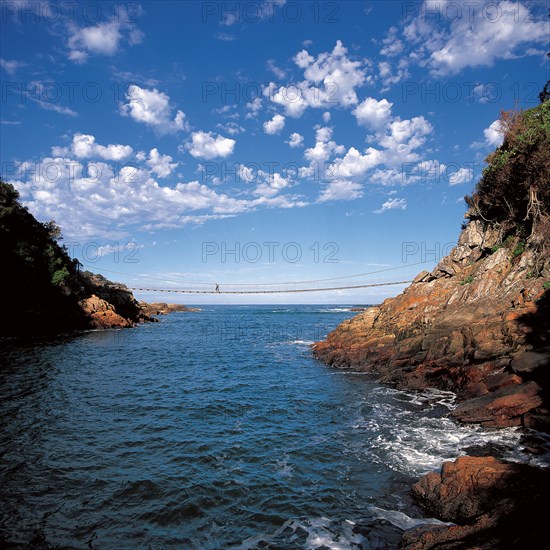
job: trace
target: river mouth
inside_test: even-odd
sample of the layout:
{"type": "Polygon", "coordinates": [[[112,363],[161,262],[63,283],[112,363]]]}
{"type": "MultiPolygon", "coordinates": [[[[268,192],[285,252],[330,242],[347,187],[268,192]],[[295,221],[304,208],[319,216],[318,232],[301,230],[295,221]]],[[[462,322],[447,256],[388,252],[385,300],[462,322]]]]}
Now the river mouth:
{"type": "Polygon", "coordinates": [[[445,415],[453,406],[454,396],[444,391],[403,392],[377,384],[368,375],[331,369],[312,359],[309,346],[354,313],[346,306],[207,306],[199,313],[177,313],[161,318],[161,322],[128,330],[95,332],[31,343],[5,342],[0,371],[1,453],[0,491],[2,506],[0,542],[22,548],[37,540],[43,547],[90,548],[394,548],[403,530],[426,520],[407,495],[415,478],[470,450],[490,448],[502,457],[521,459],[520,430],[491,430],[458,425],[445,415]]]}

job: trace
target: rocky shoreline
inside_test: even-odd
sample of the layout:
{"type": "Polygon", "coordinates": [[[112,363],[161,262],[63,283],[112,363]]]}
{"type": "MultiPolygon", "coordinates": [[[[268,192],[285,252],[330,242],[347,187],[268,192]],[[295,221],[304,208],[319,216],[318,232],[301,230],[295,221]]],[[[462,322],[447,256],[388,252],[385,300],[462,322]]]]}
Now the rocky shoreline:
{"type": "MultiPolygon", "coordinates": [[[[515,426],[550,432],[549,381],[550,361],[549,260],[539,255],[533,242],[522,243],[516,237],[501,245],[497,229],[470,214],[471,219],[461,233],[457,246],[430,272],[421,272],[403,293],[344,322],[313,348],[314,355],[328,365],[376,374],[379,380],[401,389],[437,388],[455,392],[458,404],[451,414],[456,420],[495,428],[515,426]]],[[[512,544],[505,526],[515,522],[527,509],[523,498],[516,495],[518,486],[510,480],[520,479],[530,499],[543,509],[549,494],[548,472],[531,466],[505,463],[491,457],[461,457],[454,463],[445,463],[440,474],[432,473],[422,478],[413,488],[413,495],[434,517],[457,524],[450,527],[428,526],[404,533],[402,547],[408,550],[458,548],[508,548],[533,547],[524,536],[526,546],[512,544]]],[[[530,512],[526,517],[537,517],[530,512]]]]}
{"type": "Polygon", "coordinates": [[[98,329],[129,328],[145,322],[158,322],[155,316],[168,314],[176,312],[196,312],[201,310],[194,308],[189,308],[183,304],[149,303],[136,300],[132,292],[124,285],[112,282],[100,275],[86,272],[82,274],[84,282],[86,297],[77,302],[85,317],[86,328],[98,329]]]}

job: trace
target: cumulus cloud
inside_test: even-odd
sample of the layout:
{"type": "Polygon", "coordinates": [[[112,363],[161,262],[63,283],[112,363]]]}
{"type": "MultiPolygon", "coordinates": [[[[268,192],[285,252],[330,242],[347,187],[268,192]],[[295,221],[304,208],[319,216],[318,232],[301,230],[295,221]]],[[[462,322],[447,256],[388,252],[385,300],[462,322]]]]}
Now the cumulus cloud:
{"type": "Polygon", "coordinates": [[[324,163],[330,159],[335,154],[341,154],[346,150],[342,145],[338,145],[332,138],[332,129],[329,127],[317,127],[316,134],[316,142],[314,147],[306,149],[303,156],[311,163],[324,163]]]}
{"type": "Polygon", "coordinates": [[[323,190],[318,198],[318,202],[324,202],[340,200],[354,200],[362,197],[362,185],[358,183],[347,180],[337,180],[329,183],[323,190]]]}
{"type": "Polygon", "coordinates": [[[290,176],[284,176],[278,172],[272,173],[267,173],[259,169],[258,176],[264,180],[257,185],[253,192],[254,195],[262,197],[273,197],[279,194],[284,189],[293,183],[290,176]]]}
{"type": "Polygon", "coordinates": [[[214,134],[211,132],[198,131],[191,134],[192,143],[188,146],[189,152],[193,157],[210,160],[216,158],[224,158],[232,154],[236,143],[235,140],[214,134]]]}
{"type": "Polygon", "coordinates": [[[150,167],[151,171],[155,174],[160,178],[164,178],[170,175],[173,171],[178,165],[178,163],[172,163],[172,158],[170,155],[160,154],[157,148],[152,148],[149,154],[149,158],[146,160],[146,164],[150,167]]]}
{"type": "Polygon", "coordinates": [[[468,67],[491,66],[499,59],[510,59],[530,55],[540,55],[540,51],[532,47],[533,44],[548,44],[548,26],[545,13],[536,13],[532,4],[510,1],[494,2],[490,0],[482,0],[474,4],[465,0],[455,0],[451,7],[447,1],[424,0],[413,17],[408,20],[403,30],[403,36],[407,43],[414,48],[414,56],[421,64],[429,67],[434,75],[456,74],[468,67]]]}
{"type": "Polygon", "coordinates": [[[363,61],[354,61],[349,58],[347,50],[339,39],[332,51],[322,53],[315,57],[311,55],[305,49],[299,52],[294,58],[295,65],[304,70],[304,80],[295,84],[277,87],[273,82],[264,90],[264,94],[273,102],[284,107],[287,115],[293,117],[300,117],[307,108],[319,108],[328,109],[338,106],[349,108],[357,103],[356,89],[364,84],[367,79],[367,69],[363,61]]]}
{"type": "Polygon", "coordinates": [[[368,147],[362,152],[352,146],[343,157],[335,159],[330,169],[331,173],[341,178],[351,178],[364,176],[367,172],[381,165],[391,167],[417,161],[421,158],[417,151],[424,143],[433,130],[431,124],[422,116],[409,119],[403,119],[391,116],[391,104],[385,100],[378,102],[369,97],[354,112],[357,118],[375,129],[375,137],[378,143],[383,148],[368,147]]]}
{"type": "Polygon", "coordinates": [[[503,142],[504,132],[502,128],[501,124],[499,120],[495,120],[490,126],[483,131],[485,139],[487,145],[495,147],[499,147],[503,142]]]}
{"type": "Polygon", "coordinates": [[[367,148],[363,154],[354,147],[350,148],[344,157],[335,160],[332,172],[340,177],[355,177],[364,175],[369,170],[384,162],[384,156],[383,152],[372,147],[367,148]]]}
{"type": "Polygon", "coordinates": [[[263,127],[265,133],[270,135],[279,134],[285,126],[285,117],[279,114],[275,114],[271,120],[264,122],[263,127]]]}
{"type": "Polygon", "coordinates": [[[290,135],[290,139],[286,142],[291,148],[295,148],[303,146],[303,141],[304,139],[302,135],[298,133],[295,132],[290,135]]]}
{"type": "Polygon", "coordinates": [[[251,101],[246,104],[247,111],[246,118],[255,118],[258,114],[260,111],[262,107],[262,98],[260,97],[256,97],[251,101]]]}
{"type": "Polygon", "coordinates": [[[372,129],[379,129],[385,126],[391,117],[392,103],[385,99],[378,101],[374,98],[368,97],[361,103],[352,112],[355,116],[359,124],[363,125],[372,129]]]}
{"type": "Polygon", "coordinates": [[[118,53],[121,44],[124,40],[131,46],[141,43],[143,39],[143,34],[130,20],[123,7],[119,6],[117,15],[112,17],[109,21],[86,27],[79,27],[74,24],[69,25],[69,35],[67,43],[69,50],[68,58],[72,61],[78,64],[86,63],[90,55],[99,55],[112,56],[118,53]]]}
{"type": "Polygon", "coordinates": [[[170,99],[168,95],[159,91],[155,88],[151,89],[142,88],[136,85],[131,85],[125,95],[127,102],[120,106],[120,111],[122,115],[130,117],[136,121],[146,124],[160,134],[174,133],[179,131],[188,129],[188,125],[185,120],[185,114],[179,109],[172,120],[173,107],[170,104],[170,99]]]}
{"type": "Polygon", "coordinates": [[[379,209],[372,211],[377,214],[380,214],[386,211],[394,209],[398,209],[405,210],[407,205],[406,199],[392,198],[385,201],[379,209]]]}
{"type": "Polygon", "coordinates": [[[106,146],[96,143],[95,136],[87,134],[76,133],[73,137],[72,142],[70,147],[52,147],[52,154],[56,156],[62,156],[71,154],[78,159],[95,158],[99,158],[104,160],[119,161],[126,159],[134,152],[130,145],[110,144],[106,146]]]}
{"type": "Polygon", "coordinates": [[[33,164],[31,170],[26,162],[20,165],[18,180],[9,181],[20,191],[22,199],[34,215],[41,220],[56,219],[67,238],[94,237],[114,237],[127,234],[132,227],[144,229],[155,229],[181,226],[191,222],[196,223],[203,218],[231,216],[254,207],[253,203],[220,194],[196,181],[179,183],[172,187],[159,185],[151,175],[151,171],[133,166],[127,166],[117,169],[104,162],[93,162],[83,163],[67,157],[49,157],[33,164]]]}

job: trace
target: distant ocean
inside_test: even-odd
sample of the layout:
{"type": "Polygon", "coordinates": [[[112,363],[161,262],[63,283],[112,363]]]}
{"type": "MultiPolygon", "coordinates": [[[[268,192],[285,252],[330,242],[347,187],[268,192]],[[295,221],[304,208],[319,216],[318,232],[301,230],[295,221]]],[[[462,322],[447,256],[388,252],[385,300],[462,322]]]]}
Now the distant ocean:
{"type": "Polygon", "coordinates": [[[508,458],[518,456],[519,433],[513,429],[495,431],[457,425],[443,415],[453,406],[453,394],[436,391],[408,393],[381,386],[368,375],[335,370],[312,359],[309,345],[355,314],[346,306],[205,306],[200,313],[176,313],[131,330],[87,332],[74,336],[31,342],[3,341],[0,363],[0,545],[73,548],[122,549],[151,548],[218,549],[313,548],[348,549],[394,548],[404,529],[418,524],[423,513],[408,499],[410,484],[421,474],[439,467],[442,461],[487,446],[508,458]]]}

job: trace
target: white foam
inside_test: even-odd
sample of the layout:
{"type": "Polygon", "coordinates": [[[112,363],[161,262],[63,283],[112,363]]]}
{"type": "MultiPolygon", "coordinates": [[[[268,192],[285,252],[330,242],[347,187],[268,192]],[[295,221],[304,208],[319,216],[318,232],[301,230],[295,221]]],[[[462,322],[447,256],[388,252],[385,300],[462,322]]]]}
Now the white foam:
{"type": "Polygon", "coordinates": [[[369,403],[368,412],[358,414],[351,424],[352,428],[360,431],[364,434],[362,452],[378,463],[386,464],[392,469],[415,477],[440,468],[443,462],[466,454],[466,448],[491,444],[507,449],[511,456],[518,450],[522,432],[518,428],[487,429],[477,425],[459,424],[450,418],[428,415],[431,409],[441,405],[451,409],[454,405],[454,398],[446,392],[423,392],[416,395],[387,388],[373,390],[386,397],[377,403],[369,403]],[[407,401],[407,407],[401,406],[403,401],[407,401]]]}
{"type": "Polygon", "coordinates": [[[283,539],[294,547],[309,550],[315,550],[321,547],[333,550],[352,550],[365,544],[366,540],[362,535],[353,533],[354,522],[346,519],[336,522],[326,517],[318,517],[314,518],[292,518],[288,520],[272,534],[247,539],[239,545],[239,550],[250,550],[258,546],[262,542],[275,545],[283,539]]]}
{"type": "Polygon", "coordinates": [[[290,344],[297,345],[310,346],[314,344],[316,342],[309,340],[293,340],[288,342],[290,344]]]}
{"type": "Polygon", "coordinates": [[[447,522],[443,522],[434,518],[413,518],[402,512],[391,510],[387,510],[373,506],[368,507],[373,513],[377,519],[383,519],[402,530],[410,529],[422,525],[430,524],[431,525],[453,525],[453,523],[447,522]]]}

